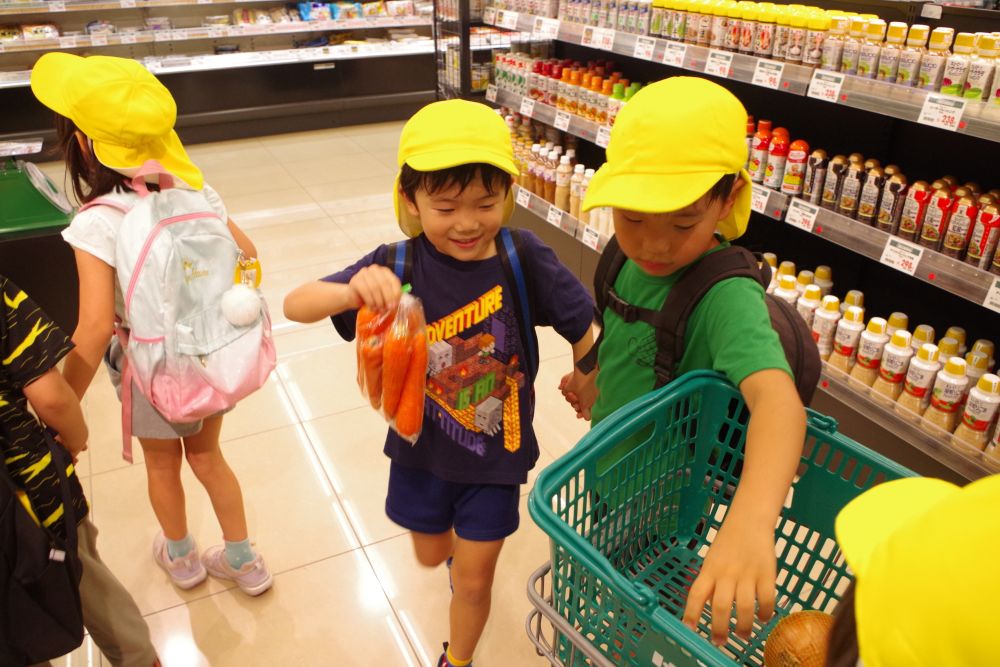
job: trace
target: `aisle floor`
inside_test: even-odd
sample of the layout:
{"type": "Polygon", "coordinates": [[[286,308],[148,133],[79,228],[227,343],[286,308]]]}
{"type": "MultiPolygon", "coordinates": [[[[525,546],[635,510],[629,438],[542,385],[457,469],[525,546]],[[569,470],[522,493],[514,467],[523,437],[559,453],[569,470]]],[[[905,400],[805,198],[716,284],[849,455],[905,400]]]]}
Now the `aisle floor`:
{"type": "MultiPolygon", "coordinates": [[[[212,579],[188,593],[175,589],[151,559],[151,545],[158,528],[148,501],[141,449],[131,466],[120,457],[120,405],[102,372],[83,401],[92,437],[78,467],[100,532],[99,548],[105,560],[132,593],[147,620],[165,667],[280,665],[399,665],[431,667],[447,637],[448,580],[445,568],[422,569],[413,558],[410,535],[383,514],[389,464],[380,450],[386,427],[357,392],[353,346],[342,341],[327,322],[306,326],[287,322],[281,314],[283,295],[297,284],[336,271],[381,243],[402,239],[393,217],[391,195],[400,122],[191,146],[189,153],[227,204],[231,216],[252,238],[259,249],[278,350],[278,367],[264,388],[225,417],[222,448],[242,483],[252,538],[275,574],[274,589],[257,599],[212,579]]],[[[527,638],[523,623],[530,608],[525,589],[529,575],[548,558],[548,540],[527,515],[526,500],[534,472],[523,491],[521,529],[509,540],[500,558],[491,617],[476,656],[476,667],[544,665],[527,638]]],[[[536,426],[542,451],[535,473],[571,447],[587,429],[576,419],[557,391],[558,378],[571,369],[570,346],[550,329],[542,329],[536,426]]],[[[222,540],[207,494],[185,468],[189,528],[202,549],[222,540]]],[[[89,641],[57,666],[110,665],[89,641]]],[[[50,162],[44,169],[62,184],[62,164],[50,162]]]]}

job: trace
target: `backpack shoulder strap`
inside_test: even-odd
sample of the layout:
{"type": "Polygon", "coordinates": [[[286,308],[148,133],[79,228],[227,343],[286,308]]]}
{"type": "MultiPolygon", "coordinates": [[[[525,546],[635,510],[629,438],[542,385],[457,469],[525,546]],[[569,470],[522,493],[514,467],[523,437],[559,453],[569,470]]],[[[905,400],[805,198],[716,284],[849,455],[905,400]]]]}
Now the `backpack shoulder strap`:
{"type": "Polygon", "coordinates": [[[539,366],[539,359],[537,339],[534,329],[535,316],[534,307],[528,283],[528,275],[525,264],[528,253],[523,234],[518,230],[514,230],[504,227],[496,236],[496,248],[509,284],[514,288],[513,300],[518,316],[522,344],[526,357],[525,368],[532,379],[536,376],[539,366]]]}
{"type": "Polygon", "coordinates": [[[614,284],[627,259],[620,247],[615,236],[612,235],[600,256],[595,272],[593,284],[595,303],[595,321],[600,325],[601,330],[594,344],[585,356],[577,362],[576,367],[582,372],[588,374],[593,371],[597,364],[599,349],[604,337],[603,314],[610,301],[625,303],[614,292],[614,284]]]}
{"type": "Polygon", "coordinates": [[[127,214],[132,208],[123,202],[103,197],[99,197],[85,204],[78,209],[78,212],[82,212],[89,209],[101,206],[105,206],[119,211],[124,214],[127,214]]]}
{"type": "Polygon", "coordinates": [[[415,242],[413,238],[393,243],[388,246],[388,255],[387,266],[393,270],[400,281],[404,285],[412,282],[413,264],[413,243],[415,242]]]}

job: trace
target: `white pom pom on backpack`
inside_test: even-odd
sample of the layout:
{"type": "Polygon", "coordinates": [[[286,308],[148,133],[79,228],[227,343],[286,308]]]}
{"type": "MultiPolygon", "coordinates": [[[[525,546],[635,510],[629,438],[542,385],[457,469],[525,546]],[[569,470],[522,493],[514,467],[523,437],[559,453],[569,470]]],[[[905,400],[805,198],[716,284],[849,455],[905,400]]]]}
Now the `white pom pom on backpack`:
{"type": "Polygon", "coordinates": [[[221,304],[223,314],[227,321],[234,326],[243,327],[254,324],[260,316],[261,310],[261,297],[256,290],[244,284],[235,284],[223,294],[221,304]]]}

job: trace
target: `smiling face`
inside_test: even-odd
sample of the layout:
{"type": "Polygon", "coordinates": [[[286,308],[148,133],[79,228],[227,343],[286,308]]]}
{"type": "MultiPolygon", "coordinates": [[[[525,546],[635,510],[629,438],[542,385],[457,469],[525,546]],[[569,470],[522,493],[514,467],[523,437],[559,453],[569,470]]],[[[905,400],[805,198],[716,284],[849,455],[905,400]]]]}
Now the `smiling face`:
{"type": "Polygon", "coordinates": [[[463,189],[459,183],[453,183],[431,193],[423,186],[416,188],[412,200],[404,194],[405,204],[412,215],[418,216],[425,236],[439,252],[462,261],[486,260],[496,254],[494,240],[504,221],[504,207],[509,185],[498,185],[490,191],[485,186],[481,177],[475,177],[463,189]]]}

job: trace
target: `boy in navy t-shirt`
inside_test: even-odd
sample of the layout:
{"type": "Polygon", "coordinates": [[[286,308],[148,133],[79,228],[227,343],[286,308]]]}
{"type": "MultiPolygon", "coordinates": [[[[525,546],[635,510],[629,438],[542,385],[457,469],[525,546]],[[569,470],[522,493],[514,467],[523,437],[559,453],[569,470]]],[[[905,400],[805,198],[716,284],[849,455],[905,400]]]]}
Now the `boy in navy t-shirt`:
{"type": "MultiPolygon", "coordinates": [[[[407,122],[400,139],[396,210],[400,226],[409,237],[412,293],[421,299],[426,316],[429,361],[423,431],[413,446],[390,430],[383,450],[392,461],[386,507],[389,518],[411,531],[418,562],[431,568],[449,560],[454,590],[450,613],[450,639],[437,667],[468,666],[488,617],[493,577],[503,541],[518,528],[520,487],[538,458],[538,445],[532,426],[534,406],[532,351],[537,345],[516,304],[527,302],[536,325],[551,326],[572,344],[574,360],[581,358],[592,346],[593,302],[583,286],[535,236],[521,231],[521,248],[515,253],[525,278],[526,294],[518,295],[498,250],[498,235],[513,209],[512,178],[518,174],[506,125],[488,106],[457,99],[427,105],[407,122]]],[[[310,323],[330,316],[342,337],[354,338],[357,309],[363,304],[376,309],[393,308],[398,302],[402,285],[389,265],[389,248],[383,245],[343,271],[297,288],[285,298],[284,309],[288,319],[310,323]]]]}

